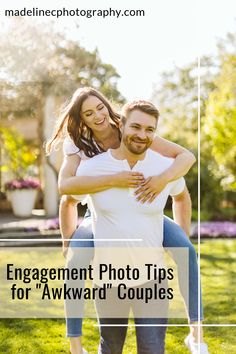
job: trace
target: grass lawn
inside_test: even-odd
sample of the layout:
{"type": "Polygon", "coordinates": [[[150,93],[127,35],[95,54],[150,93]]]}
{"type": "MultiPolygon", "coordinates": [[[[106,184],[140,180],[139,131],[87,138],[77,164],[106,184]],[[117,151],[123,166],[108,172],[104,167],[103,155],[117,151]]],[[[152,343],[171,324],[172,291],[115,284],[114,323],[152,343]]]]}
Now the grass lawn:
{"type": "MultiPolygon", "coordinates": [[[[205,317],[205,324],[236,324],[236,240],[207,240],[202,242],[201,247],[201,259],[202,287],[204,303],[205,317]]],[[[69,353],[69,343],[65,336],[65,324],[64,320],[44,320],[38,319],[34,320],[18,319],[2,319],[0,322],[0,353],[8,353],[12,354],[19,353],[25,354],[64,353],[69,353]]],[[[205,327],[205,338],[209,346],[210,354],[232,354],[236,353],[236,327],[212,327],[205,327]]],[[[167,332],[166,343],[166,354],[183,354],[188,353],[183,344],[183,340],[188,332],[188,327],[169,327],[167,332]]],[[[84,326],[84,345],[90,354],[96,354],[99,337],[98,330],[95,320],[86,320],[84,326]]],[[[135,331],[134,327],[129,327],[127,339],[123,354],[136,354],[135,337],[135,331]]]]}

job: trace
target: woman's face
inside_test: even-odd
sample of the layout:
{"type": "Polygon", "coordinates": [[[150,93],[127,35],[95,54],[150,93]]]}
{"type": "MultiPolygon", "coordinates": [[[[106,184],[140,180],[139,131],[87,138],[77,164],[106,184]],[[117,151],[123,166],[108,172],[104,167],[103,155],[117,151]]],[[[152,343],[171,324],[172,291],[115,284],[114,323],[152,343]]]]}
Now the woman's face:
{"type": "Polygon", "coordinates": [[[81,107],[81,115],[82,119],[86,125],[87,127],[91,128],[93,132],[97,131],[101,131],[108,127],[110,124],[110,118],[109,113],[107,108],[101,100],[95,96],[89,96],[83,103],[81,107]]]}

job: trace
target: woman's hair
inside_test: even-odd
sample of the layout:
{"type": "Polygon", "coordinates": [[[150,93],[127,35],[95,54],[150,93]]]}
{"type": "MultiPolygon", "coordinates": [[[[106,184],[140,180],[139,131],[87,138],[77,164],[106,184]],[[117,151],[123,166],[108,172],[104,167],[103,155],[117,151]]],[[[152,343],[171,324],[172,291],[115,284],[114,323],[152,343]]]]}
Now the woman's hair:
{"type": "Polygon", "coordinates": [[[93,139],[93,130],[86,126],[81,117],[81,108],[84,101],[91,96],[94,96],[101,100],[108,110],[111,120],[118,129],[120,119],[120,115],[114,111],[109,101],[99,92],[93,88],[89,87],[84,87],[76,90],[71,99],[64,109],[56,125],[55,130],[51,139],[47,142],[46,147],[46,153],[49,154],[58,142],[63,139],[68,134],[72,140],[77,147],[84,152],[86,156],[91,157],[100,153],[104,151],[93,139]]]}

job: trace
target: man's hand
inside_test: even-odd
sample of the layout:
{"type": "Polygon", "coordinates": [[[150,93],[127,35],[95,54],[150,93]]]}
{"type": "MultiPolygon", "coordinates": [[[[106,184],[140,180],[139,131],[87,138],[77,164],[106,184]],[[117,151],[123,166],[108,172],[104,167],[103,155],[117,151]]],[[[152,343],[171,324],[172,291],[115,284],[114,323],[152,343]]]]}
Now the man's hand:
{"type": "Polygon", "coordinates": [[[165,187],[168,182],[160,175],[149,177],[142,184],[135,192],[136,197],[137,195],[137,200],[143,203],[147,202],[151,203],[161,192],[165,187]]]}

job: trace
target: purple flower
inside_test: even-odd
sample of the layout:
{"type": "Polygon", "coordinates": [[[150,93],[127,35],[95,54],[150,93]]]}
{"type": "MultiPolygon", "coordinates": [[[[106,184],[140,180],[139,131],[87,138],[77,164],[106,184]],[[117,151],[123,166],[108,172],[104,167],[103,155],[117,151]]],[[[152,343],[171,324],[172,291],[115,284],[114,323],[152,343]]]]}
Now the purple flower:
{"type": "Polygon", "coordinates": [[[229,237],[236,236],[236,223],[230,222],[205,222],[207,223],[202,223],[200,228],[201,234],[202,235],[210,234],[211,235],[214,237],[225,236],[229,237]]]}
{"type": "MultiPolygon", "coordinates": [[[[200,225],[200,233],[201,237],[211,237],[215,238],[220,237],[236,237],[236,223],[232,222],[228,222],[227,221],[223,222],[202,222],[200,225]]],[[[197,237],[197,226],[196,226],[193,232],[193,237],[197,237]]]]}
{"type": "Polygon", "coordinates": [[[59,219],[57,218],[53,218],[55,219],[49,219],[45,221],[43,228],[45,230],[55,230],[59,229],[59,219]]]}
{"type": "MultiPolygon", "coordinates": [[[[59,229],[60,225],[59,227],[59,219],[57,218],[53,218],[55,219],[51,219],[45,220],[44,224],[42,228],[44,230],[55,230],[59,229]]],[[[77,226],[81,225],[80,224],[83,219],[84,218],[79,217],[77,222],[77,226]]]]}
{"type": "Polygon", "coordinates": [[[28,179],[16,179],[5,183],[5,190],[11,191],[15,190],[28,189],[39,189],[40,187],[40,183],[38,179],[30,178],[26,178],[28,179]]]}

